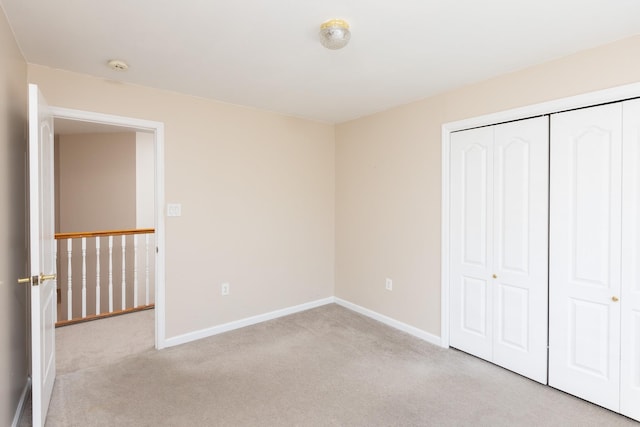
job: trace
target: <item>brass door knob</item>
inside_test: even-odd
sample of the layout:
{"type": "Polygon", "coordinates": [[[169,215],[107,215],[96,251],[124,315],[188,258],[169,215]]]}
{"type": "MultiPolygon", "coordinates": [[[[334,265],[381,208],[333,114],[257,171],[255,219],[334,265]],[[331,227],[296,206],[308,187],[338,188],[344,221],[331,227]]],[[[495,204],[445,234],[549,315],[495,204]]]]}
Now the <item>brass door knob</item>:
{"type": "Polygon", "coordinates": [[[611,300],[614,302],[618,302],[619,300],[620,299],[616,296],[612,296],[611,300]]]}
{"type": "Polygon", "coordinates": [[[48,280],[54,280],[56,279],[56,275],[54,274],[49,275],[45,275],[41,273],[39,277],[39,282],[40,284],[48,280]]]}
{"type": "Polygon", "coordinates": [[[32,284],[36,285],[40,284],[48,280],[55,280],[57,275],[53,274],[49,275],[45,275],[41,273],[40,276],[34,276],[32,279],[31,277],[21,278],[18,279],[18,283],[21,284],[34,283],[32,284]]]}
{"type": "Polygon", "coordinates": [[[495,279],[497,279],[497,275],[495,274],[494,274],[491,276],[495,279]]]}

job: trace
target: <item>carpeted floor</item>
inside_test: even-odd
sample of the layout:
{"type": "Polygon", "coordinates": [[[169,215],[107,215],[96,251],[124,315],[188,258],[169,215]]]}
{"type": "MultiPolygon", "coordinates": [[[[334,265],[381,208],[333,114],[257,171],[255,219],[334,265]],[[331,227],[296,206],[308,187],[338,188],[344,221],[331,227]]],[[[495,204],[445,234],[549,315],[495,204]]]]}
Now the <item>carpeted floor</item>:
{"type": "Polygon", "coordinates": [[[56,329],[56,362],[57,376],[84,369],[111,364],[124,358],[154,349],[155,345],[155,310],[147,310],[63,327],[56,329]]]}
{"type": "Polygon", "coordinates": [[[439,348],[336,305],[330,305],[157,352],[152,349],[114,361],[61,374],[57,378],[46,426],[415,426],[638,426],[632,420],[530,380],[458,351],[439,348]]]}

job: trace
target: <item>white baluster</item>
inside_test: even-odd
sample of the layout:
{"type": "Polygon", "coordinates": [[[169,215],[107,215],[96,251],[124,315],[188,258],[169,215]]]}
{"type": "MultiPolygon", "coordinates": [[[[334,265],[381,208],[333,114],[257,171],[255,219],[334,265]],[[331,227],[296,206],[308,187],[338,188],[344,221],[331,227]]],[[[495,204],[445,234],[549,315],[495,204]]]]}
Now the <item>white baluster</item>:
{"type": "Polygon", "coordinates": [[[113,312],[113,236],[109,236],[109,265],[108,278],[109,284],[108,282],[109,300],[109,313],[113,312]]]}
{"type": "Polygon", "coordinates": [[[149,253],[149,234],[145,234],[145,256],[146,260],[145,265],[145,304],[149,306],[149,302],[150,294],[149,292],[150,288],[150,282],[149,253]]]}
{"type": "Polygon", "coordinates": [[[86,252],[87,254],[86,245],[86,237],[83,237],[81,242],[82,244],[82,291],[81,289],[82,295],[82,318],[86,318],[86,285],[87,281],[86,274],[86,252]]]}
{"type": "Polygon", "coordinates": [[[133,234],[134,254],[134,265],[133,269],[134,287],[134,297],[133,306],[134,308],[138,306],[138,253],[137,234],[133,234]]]}
{"type": "Polygon", "coordinates": [[[72,320],[72,293],[73,295],[72,286],[72,239],[67,239],[67,255],[68,259],[67,272],[67,287],[68,285],[67,294],[67,320],[72,320]]]}
{"type": "Polygon", "coordinates": [[[100,280],[100,238],[99,235],[96,239],[96,310],[95,312],[98,316],[101,312],[101,306],[100,308],[101,302],[100,296],[101,291],[100,280]]]}
{"type": "Polygon", "coordinates": [[[122,253],[122,284],[121,305],[121,309],[124,310],[126,309],[126,236],[122,235],[121,239],[122,253]]]}

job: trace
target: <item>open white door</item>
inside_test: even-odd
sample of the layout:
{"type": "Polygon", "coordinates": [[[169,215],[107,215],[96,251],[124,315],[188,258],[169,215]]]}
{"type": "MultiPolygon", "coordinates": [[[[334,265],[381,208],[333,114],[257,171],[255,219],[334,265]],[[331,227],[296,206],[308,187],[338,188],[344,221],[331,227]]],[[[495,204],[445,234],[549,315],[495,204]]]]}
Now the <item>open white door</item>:
{"type": "Polygon", "coordinates": [[[32,392],[33,426],[44,426],[55,377],[55,360],[56,276],[54,229],[53,122],[47,106],[36,85],[29,85],[29,148],[30,246],[31,320],[32,392]]]}

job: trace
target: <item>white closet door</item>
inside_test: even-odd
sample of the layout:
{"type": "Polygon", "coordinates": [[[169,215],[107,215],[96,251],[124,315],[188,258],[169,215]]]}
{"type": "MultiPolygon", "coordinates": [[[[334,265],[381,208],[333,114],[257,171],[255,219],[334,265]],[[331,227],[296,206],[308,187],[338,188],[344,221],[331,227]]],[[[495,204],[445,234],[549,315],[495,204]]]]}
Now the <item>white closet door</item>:
{"type": "Polygon", "coordinates": [[[628,416],[640,421],[640,100],[623,102],[623,144],[622,153],[623,157],[622,206],[622,288],[620,300],[622,314],[621,333],[621,381],[620,412],[628,416]]]}
{"type": "Polygon", "coordinates": [[[492,274],[492,259],[493,173],[493,127],[485,127],[451,134],[451,173],[450,240],[451,244],[450,307],[450,345],[487,360],[492,360],[492,290],[490,285],[492,274]]]}
{"type": "Polygon", "coordinates": [[[546,384],[547,380],[548,238],[548,117],[539,117],[495,126],[494,151],[494,209],[493,270],[494,348],[493,359],[494,363],[546,384]]]}
{"type": "Polygon", "coordinates": [[[549,384],[560,389],[613,410],[619,410],[620,364],[620,303],[615,299],[620,297],[621,229],[622,104],[618,103],[552,115],[551,119],[550,266],[550,279],[549,384]]]}
{"type": "Polygon", "coordinates": [[[451,137],[450,276],[450,342],[451,346],[488,360],[540,382],[547,383],[547,307],[548,165],[548,118],[535,118],[512,123],[453,133],[451,137]]]}

